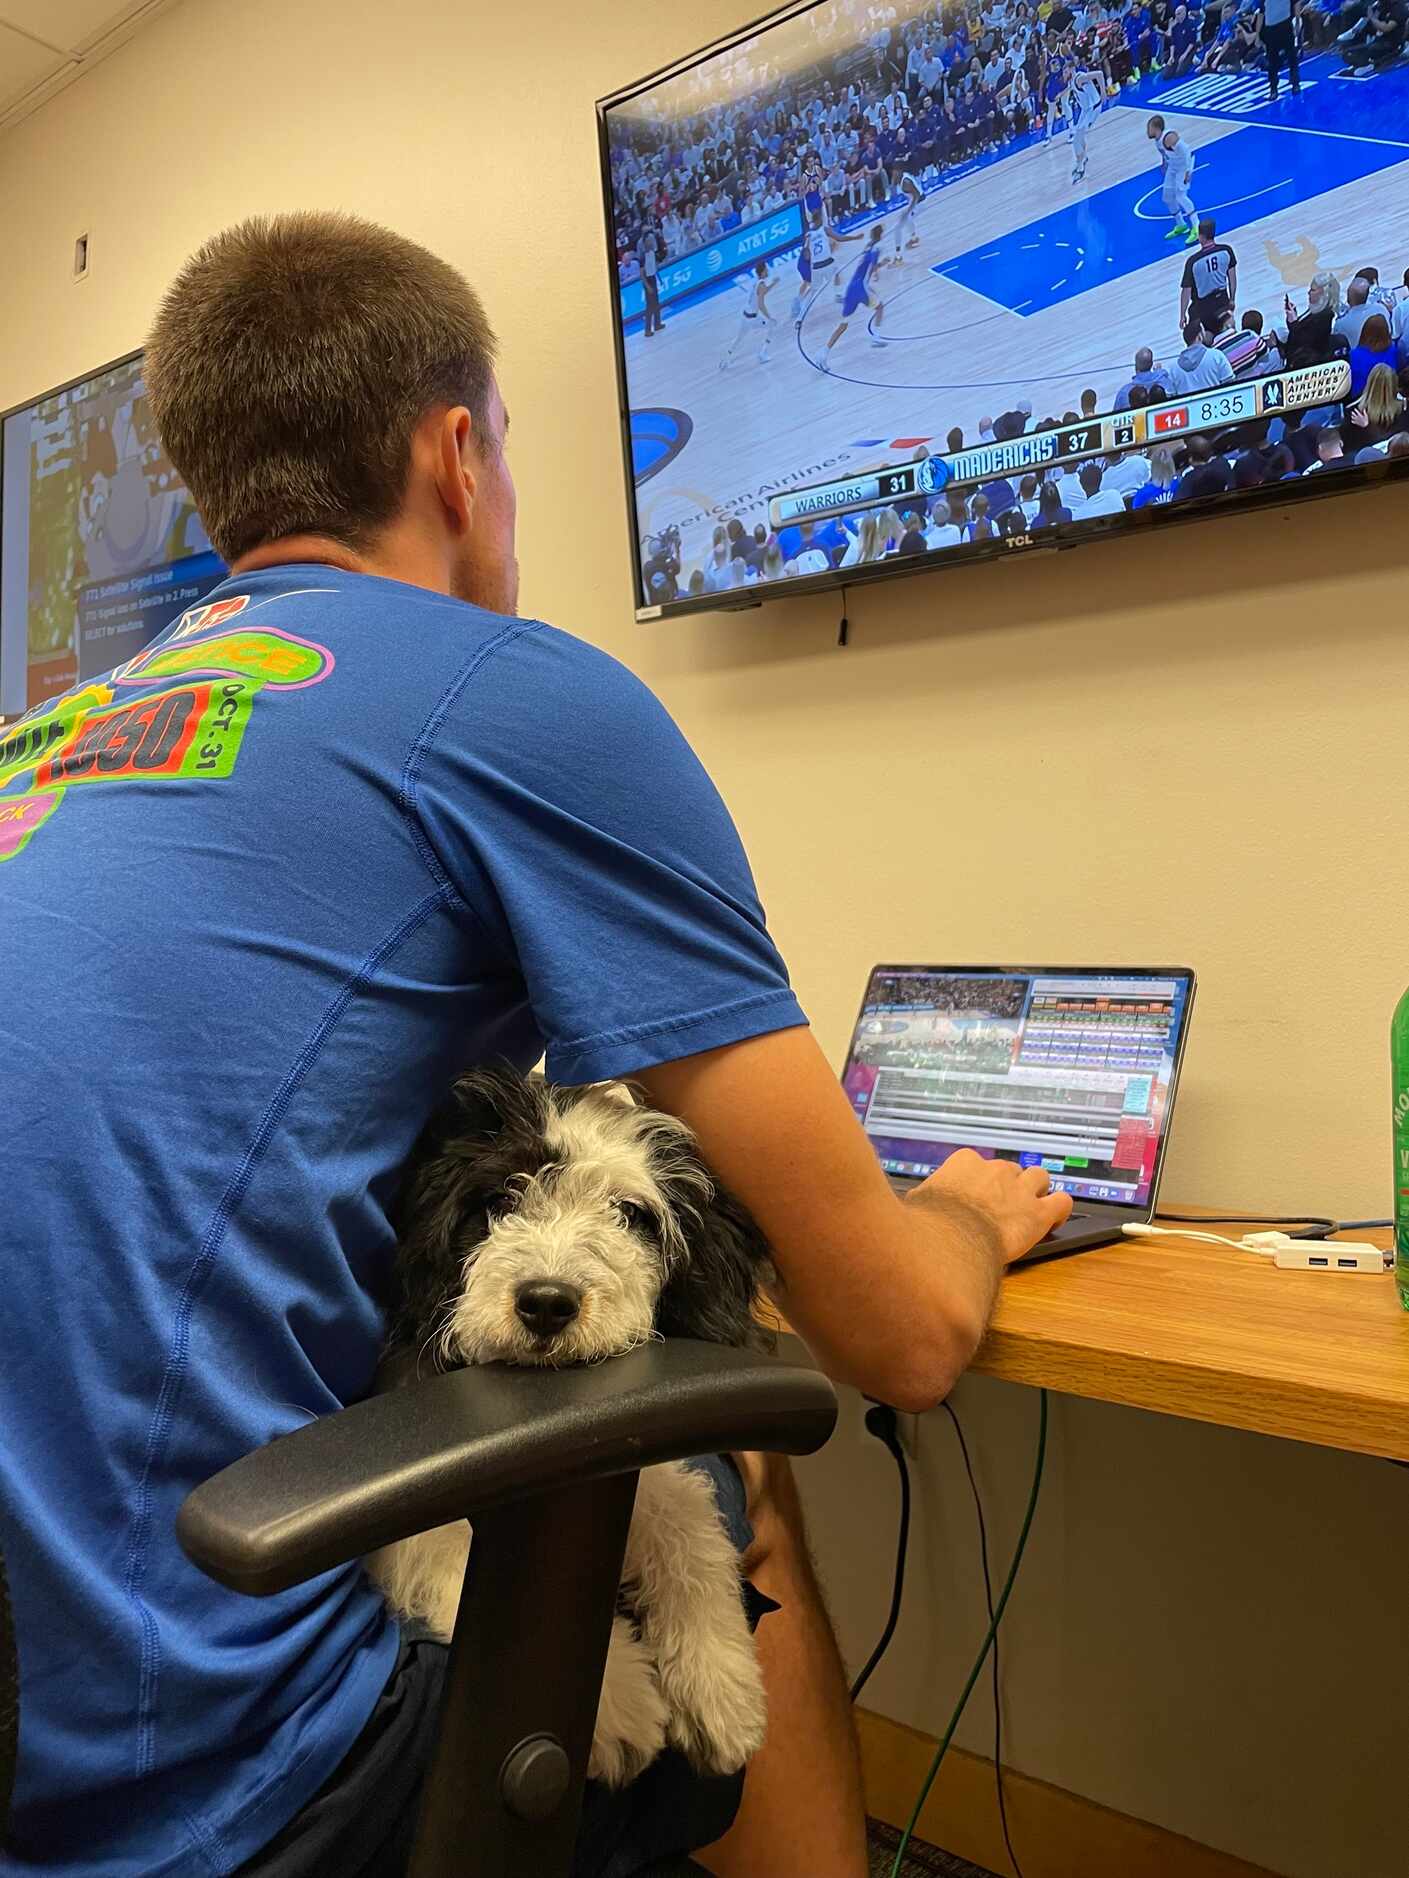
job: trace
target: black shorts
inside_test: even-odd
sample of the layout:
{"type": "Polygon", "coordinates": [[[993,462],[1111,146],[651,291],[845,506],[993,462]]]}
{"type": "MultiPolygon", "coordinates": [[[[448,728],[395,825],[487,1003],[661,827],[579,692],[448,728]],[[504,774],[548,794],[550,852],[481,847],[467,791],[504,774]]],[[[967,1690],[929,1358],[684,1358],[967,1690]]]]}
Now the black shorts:
{"type": "MultiPolygon", "coordinates": [[[[423,1778],[434,1748],[449,1646],[408,1626],[391,1675],[366,1726],[331,1779],[272,1843],[241,1869],[241,1878],[404,1878],[410,1859],[423,1778]]],[[[629,1787],[615,1791],[589,1781],[585,1793],[574,1878],[629,1878],[668,1856],[690,1853],[719,1839],[735,1820],[745,1776],[701,1776],[676,1752],[668,1749],[629,1787]]],[[[741,1476],[729,1457],[711,1457],[690,1463],[711,1474],[722,1516],[739,1552],[752,1543],[741,1476]]],[[[744,1593],[751,1625],[777,1606],[746,1583],[744,1593]]]]}

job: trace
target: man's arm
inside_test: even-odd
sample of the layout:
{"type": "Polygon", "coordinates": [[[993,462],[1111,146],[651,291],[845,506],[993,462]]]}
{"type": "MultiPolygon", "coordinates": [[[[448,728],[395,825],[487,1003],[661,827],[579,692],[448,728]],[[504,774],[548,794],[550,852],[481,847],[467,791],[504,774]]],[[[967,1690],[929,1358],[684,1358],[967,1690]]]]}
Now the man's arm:
{"type": "Polygon", "coordinates": [[[1230,305],[1235,310],[1237,302],[1237,267],[1236,258],[1230,258],[1227,289],[1230,305]]]}
{"type": "Polygon", "coordinates": [[[781,1285],[777,1302],[826,1373],[906,1412],[921,1412],[942,1400],[972,1357],[986,1327],[1003,1271],[1071,1213],[1071,1196],[1050,1194],[1047,1173],[961,1151],[903,1201],[891,1190],[833,1072],[809,1030],[796,1027],[646,1069],[634,1077],[655,1105],[682,1118],[694,1131],[706,1163],[752,1212],[772,1246],[781,1285]]]}

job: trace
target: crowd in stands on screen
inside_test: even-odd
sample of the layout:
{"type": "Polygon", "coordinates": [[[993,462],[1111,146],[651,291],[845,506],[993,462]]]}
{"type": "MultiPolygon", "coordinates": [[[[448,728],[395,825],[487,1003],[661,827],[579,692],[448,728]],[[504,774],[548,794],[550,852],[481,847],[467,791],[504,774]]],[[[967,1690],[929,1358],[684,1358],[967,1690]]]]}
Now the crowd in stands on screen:
{"type": "MultiPolygon", "coordinates": [[[[1025,397],[997,417],[981,416],[969,448],[1064,427],[1100,412],[1140,409],[1290,367],[1346,360],[1351,374],[1349,395],[1332,404],[1121,452],[1106,452],[1038,474],[998,475],[981,484],[773,531],[760,522],[749,531],[738,517],[717,520],[703,564],[687,567],[677,538],[656,548],[642,563],[649,597],[661,602],[927,553],[1050,527],[1255,488],[1388,458],[1409,458],[1409,268],[1394,289],[1382,285],[1377,268],[1367,264],[1342,287],[1336,275],[1324,271],[1311,279],[1301,308],[1287,299],[1282,323],[1271,325],[1259,309],[1213,308],[1210,328],[1191,320],[1183,346],[1161,361],[1154,346],[1137,347],[1128,371],[1077,393],[1078,410],[1066,408],[1035,419],[1033,402],[1025,397]]],[[[941,440],[949,457],[966,449],[965,432],[956,425],[941,440]]],[[[910,460],[923,460],[929,449],[923,444],[909,450],[910,460]]]]}
{"type": "MultiPolygon", "coordinates": [[[[810,196],[832,225],[872,214],[896,198],[905,174],[932,188],[954,170],[1032,133],[1048,135],[1065,125],[1070,82],[1078,70],[1098,75],[1110,97],[1154,74],[1237,72],[1266,67],[1265,14],[1279,18],[1289,0],[1214,0],[1188,6],[1160,0],[934,0],[907,18],[873,0],[835,0],[798,18],[814,34],[817,54],[781,69],[768,62],[769,34],[667,81],[670,103],[651,116],[614,112],[609,121],[618,273],[623,286],[642,278],[642,241],[653,236],[657,265],[710,245],[742,225],[810,196]]],[[[1333,47],[1351,70],[1371,72],[1404,56],[1409,0],[1304,0],[1293,8],[1293,30],[1303,51],[1333,47]]]]}

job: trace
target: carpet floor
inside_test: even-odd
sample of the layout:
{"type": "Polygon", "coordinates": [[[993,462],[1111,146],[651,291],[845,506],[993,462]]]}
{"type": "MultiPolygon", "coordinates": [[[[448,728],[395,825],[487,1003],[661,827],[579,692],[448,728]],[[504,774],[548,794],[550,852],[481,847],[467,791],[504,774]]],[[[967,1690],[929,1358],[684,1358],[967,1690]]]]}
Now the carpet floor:
{"type": "MultiPolygon", "coordinates": [[[[995,1878],[994,1874],[961,1858],[913,1838],[907,1848],[903,1868],[903,1878],[995,1878]]],[[[899,1831],[873,1819],[869,1824],[870,1870],[872,1878],[889,1878],[901,1836],[899,1831]]]]}

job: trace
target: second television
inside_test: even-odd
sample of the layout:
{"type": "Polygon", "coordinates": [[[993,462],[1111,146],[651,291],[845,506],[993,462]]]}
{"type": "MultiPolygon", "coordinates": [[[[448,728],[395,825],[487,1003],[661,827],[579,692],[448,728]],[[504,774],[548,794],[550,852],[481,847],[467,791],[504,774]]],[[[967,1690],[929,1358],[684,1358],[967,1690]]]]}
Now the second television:
{"type": "Polygon", "coordinates": [[[1404,0],[1309,4],[1284,21],[1279,1],[937,4],[820,0],[776,14],[598,106],[638,617],[757,602],[765,588],[791,592],[1085,538],[1163,520],[1351,489],[1402,471],[1409,452],[1409,80],[1404,0]]]}

